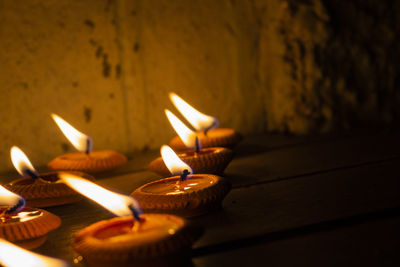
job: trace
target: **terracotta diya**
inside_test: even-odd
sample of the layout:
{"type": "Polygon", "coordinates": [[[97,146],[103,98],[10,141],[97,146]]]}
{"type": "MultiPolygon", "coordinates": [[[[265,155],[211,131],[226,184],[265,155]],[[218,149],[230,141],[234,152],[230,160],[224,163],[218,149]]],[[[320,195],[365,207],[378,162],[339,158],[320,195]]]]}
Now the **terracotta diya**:
{"type": "Polygon", "coordinates": [[[15,267],[25,266],[34,267],[66,267],[70,266],[68,263],[62,260],[37,254],[29,251],[13,244],[3,239],[0,239],[0,266],[15,267]]]}
{"type": "MultiPolygon", "coordinates": [[[[175,93],[170,93],[169,96],[172,102],[182,115],[186,118],[196,131],[195,133],[204,148],[209,147],[223,147],[232,148],[241,141],[242,137],[239,133],[235,132],[233,129],[223,128],[218,128],[219,124],[217,118],[204,114],[200,112],[195,109],[175,93]]],[[[171,140],[169,144],[173,149],[180,150],[185,150],[186,148],[185,144],[178,135],[171,140]]]]}
{"type": "Polygon", "coordinates": [[[82,255],[85,261],[92,266],[170,266],[181,263],[182,255],[188,254],[183,252],[190,249],[192,245],[202,233],[201,229],[190,226],[184,219],[170,214],[143,214],[137,202],[131,197],[109,191],[89,181],[73,175],[66,173],[60,175],[61,179],[67,184],[85,196],[93,200],[119,217],[95,223],[85,228],[77,233],[73,242],[73,248],[82,255]]]}
{"type": "MultiPolygon", "coordinates": [[[[173,127],[180,137],[184,142],[186,146],[186,150],[178,153],[179,158],[180,158],[192,168],[194,173],[211,174],[222,174],[233,157],[233,151],[227,148],[221,147],[215,147],[201,148],[201,142],[192,130],[191,130],[172,113],[168,110],[165,110],[166,114],[173,127]]],[[[150,170],[159,174],[164,177],[168,177],[170,173],[163,161],[161,157],[159,157],[151,162],[149,165],[150,170]]]]}
{"type": "Polygon", "coordinates": [[[198,216],[219,208],[223,199],[230,190],[231,186],[229,182],[224,178],[215,175],[207,174],[193,174],[192,169],[179,158],[170,147],[164,145],[161,149],[162,157],[169,170],[173,177],[166,178],[145,184],[134,191],[131,195],[137,199],[144,211],[148,212],[176,214],[185,217],[191,217],[198,216]]]}
{"type": "Polygon", "coordinates": [[[49,232],[59,227],[61,223],[60,218],[53,214],[44,210],[25,207],[25,202],[23,198],[15,194],[0,186],[0,204],[5,206],[0,206],[0,237],[25,248],[30,249],[35,248],[43,244],[46,240],[49,232]]]}
{"type": "Polygon", "coordinates": [[[79,152],[73,153],[68,153],[57,157],[48,163],[48,168],[55,170],[69,170],[82,171],[92,173],[112,170],[125,164],[127,160],[125,156],[122,154],[112,150],[93,150],[93,142],[91,137],[80,132],[73,127],[60,117],[52,113],[52,117],[63,133],[66,137],[79,152]]]}
{"type": "MultiPolygon", "coordinates": [[[[82,196],[64,184],[59,182],[58,176],[58,172],[52,172],[39,174],[33,166],[27,156],[17,147],[15,146],[11,148],[11,158],[14,166],[22,177],[10,182],[4,186],[9,190],[23,197],[26,201],[28,206],[33,207],[45,207],[56,206],[65,204],[74,203],[82,199],[82,196]]],[[[90,180],[94,180],[93,176],[80,172],[74,172],[76,175],[84,177],[90,180]]]]}

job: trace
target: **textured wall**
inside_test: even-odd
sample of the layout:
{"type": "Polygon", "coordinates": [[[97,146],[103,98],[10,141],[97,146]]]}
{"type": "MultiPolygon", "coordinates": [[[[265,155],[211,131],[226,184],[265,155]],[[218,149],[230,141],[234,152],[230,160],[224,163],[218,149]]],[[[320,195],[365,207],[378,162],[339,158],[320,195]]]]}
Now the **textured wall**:
{"type": "Polygon", "coordinates": [[[400,80],[397,74],[400,70],[398,62],[400,58],[399,42],[400,20],[398,14],[400,10],[400,2],[372,0],[368,1],[358,0],[341,1],[337,0],[267,1],[256,1],[258,16],[261,20],[260,49],[260,89],[266,91],[266,99],[267,129],[295,133],[323,132],[339,129],[348,129],[353,127],[377,125],[388,125],[395,126],[399,124],[400,104],[400,80]]]}
{"type": "Polygon", "coordinates": [[[0,170],[10,169],[9,146],[18,145],[31,157],[34,164],[42,165],[58,154],[73,150],[49,117],[50,112],[56,112],[79,129],[93,137],[96,148],[113,148],[126,153],[155,148],[168,141],[173,134],[163,113],[165,107],[173,108],[167,97],[168,91],[175,91],[202,111],[219,117],[222,126],[232,127],[246,134],[252,134],[273,131],[298,133],[321,132],[369,123],[393,124],[398,121],[400,97],[397,88],[400,82],[397,76],[399,57],[397,42],[399,4],[390,5],[377,0],[365,1],[304,0],[300,1],[268,0],[245,1],[181,0],[176,1],[156,0],[87,0],[83,1],[27,0],[23,4],[13,1],[0,1],[0,59],[1,65],[0,130],[0,170]]]}

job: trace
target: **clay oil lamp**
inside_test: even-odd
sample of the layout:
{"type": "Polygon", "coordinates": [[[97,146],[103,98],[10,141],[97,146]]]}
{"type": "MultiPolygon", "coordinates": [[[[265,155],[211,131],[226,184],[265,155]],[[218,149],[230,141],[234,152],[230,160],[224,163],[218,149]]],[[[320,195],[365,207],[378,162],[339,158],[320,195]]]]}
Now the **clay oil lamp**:
{"type": "Polygon", "coordinates": [[[161,149],[162,157],[165,163],[173,177],[166,178],[148,183],[135,190],[131,195],[137,200],[145,212],[167,213],[174,214],[185,217],[192,217],[201,215],[207,213],[220,207],[223,199],[230,190],[231,186],[229,182],[224,178],[210,174],[194,174],[191,168],[179,158],[169,146],[164,145],[161,149]]]}
{"type": "MultiPolygon", "coordinates": [[[[25,207],[25,201],[22,197],[15,194],[0,186],[0,238],[5,239],[15,244],[23,247],[27,249],[35,248],[43,244],[46,240],[49,232],[59,227],[61,222],[60,218],[53,214],[44,210],[33,208],[25,207]]],[[[0,254],[4,251],[0,248],[0,254]]]]}
{"type": "MultiPolygon", "coordinates": [[[[215,147],[201,148],[201,142],[194,132],[190,129],[171,112],[169,110],[165,110],[166,115],[174,129],[183,141],[186,147],[186,150],[178,153],[179,158],[189,165],[193,170],[193,172],[201,174],[205,173],[212,174],[222,174],[225,169],[233,157],[233,153],[230,149],[222,147],[215,147]]],[[[167,177],[171,174],[160,156],[149,164],[149,170],[157,173],[163,177],[167,177]]]]}
{"type": "MultiPolygon", "coordinates": [[[[240,134],[236,132],[232,129],[224,128],[218,128],[219,122],[217,118],[204,114],[200,112],[195,109],[175,93],[170,93],[169,95],[170,99],[175,106],[179,111],[192,126],[196,131],[196,135],[199,139],[201,143],[204,148],[209,147],[222,147],[233,148],[242,138],[240,134]]],[[[173,149],[180,150],[185,150],[186,148],[185,144],[178,135],[171,140],[169,144],[173,149]]]]}
{"type": "Polygon", "coordinates": [[[169,266],[180,265],[183,259],[182,255],[187,255],[192,245],[201,234],[201,230],[189,225],[183,218],[168,214],[160,214],[142,213],[139,205],[132,197],[112,192],[78,176],[66,173],[60,175],[61,180],[80,193],[93,200],[118,217],[97,222],[83,229],[76,234],[73,243],[74,250],[78,252],[90,266],[169,266]]]}
{"type": "Polygon", "coordinates": [[[60,117],[58,115],[52,114],[51,116],[66,137],[78,151],[74,153],[68,153],[57,157],[48,163],[48,168],[55,170],[69,170],[82,171],[92,173],[101,172],[115,169],[116,168],[125,164],[127,160],[125,156],[122,154],[112,150],[93,150],[93,142],[91,137],[80,132],[60,117]]]}
{"type": "MultiPolygon", "coordinates": [[[[82,196],[64,184],[59,182],[58,176],[58,172],[43,173],[39,174],[33,166],[26,155],[17,147],[15,146],[11,148],[11,157],[13,165],[22,177],[4,185],[7,189],[23,197],[26,201],[28,206],[33,207],[45,207],[56,206],[65,204],[74,203],[82,199],[82,196]]],[[[94,178],[82,172],[73,172],[79,176],[86,177],[87,179],[94,180],[94,178]]]]}
{"type": "Polygon", "coordinates": [[[8,267],[19,267],[23,266],[34,267],[66,267],[70,266],[68,263],[62,260],[41,255],[29,251],[13,244],[3,239],[0,239],[0,265],[8,267]]]}

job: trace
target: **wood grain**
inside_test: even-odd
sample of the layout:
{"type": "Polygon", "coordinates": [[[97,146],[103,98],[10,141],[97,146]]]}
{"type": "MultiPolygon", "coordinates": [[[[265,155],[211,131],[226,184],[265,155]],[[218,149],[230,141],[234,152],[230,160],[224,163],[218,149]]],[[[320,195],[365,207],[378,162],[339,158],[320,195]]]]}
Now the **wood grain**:
{"type": "MultiPolygon", "coordinates": [[[[320,237],[322,228],[326,225],[334,227],[324,232],[343,231],[348,228],[351,235],[354,219],[359,224],[370,224],[374,221],[389,220],[388,215],[397,217],[400,209],[400,198],[398,193],[400,188],[400,155],[399,134],[391,133],[374,134],[364,133],[363,134],[337,137],[327,136],[315,138],[306,137],[302,138],[274,137],[280,142],[275,146],[271,139],[266,141],[267,136],[249,139],[237,147],[237,157],[233,160],[226,173],[234,188],[224,201],[222,210],[201,217],[190,219],[192,223],[204,226],[206,231],[203,237],[195,244],[193,253],[198,256],[194,261],[196,265],[216,266],[225,260],[233,266],[239,266],[240,260],[235,261],[233,255],[258,258],[254,255],[267,249],[271,251],[271,263],[281,264],[290,263],[278,256],[287,250],[296,258],[295,247],[310,242],[317,248],[324,239],[320,237]],[[296,240],[289,244],[278,245],[286,240],[296,240]],[[306,239],[297,241],[299,233],[306,239]]],[[[113,217],[110,213],[88,200],[84,200],[76,204],[62,206],[47,209],[63,218],[61,227],[49,235],[48,241],[36,251],[44,254],[62,258],[72,261],[76,255],[72,250],[70,244],[74,234],[84,227],[99,220],[113,217]]],[[[157,174],[146,171],[138,171],[153,152],[149,154],[126,169],[100,176],[99,184],[117,192],[128,194],[141,185],[159,178],[157,174]]],[[[315,261],[310,261],[311,265],[319,263],[323,256],[335,256],[337,252],[327,253],[322,245],[320,250],[314,250],[319,254],[315,261]]],[[[312,250],[303,249],[306,256],[300,258],[305,263],[312,250]]],[[[337,249],[341,239],[331,245],[331,249],[337,249]]],[[[341,263],[350,253],[332,262],[341,263]]],[[[391,249],[394,244],[389,238],[387,248],[391,249]]],[[[386,235],[390,235],[392,228],[388,226],[386,235]]],[[[384,242],[382,240],[375,238],[376,242],[384,242]]],[[[354,244],[358,244],[356,235],[354,244]]],[[[393,232],[394,237],[399,232],[393,232]]],[[[355,233],[360,230],[354,228],[355,233]]]]}
{"type": "Polygon", "coordinates": [[[200,267],[205,266],[209,267],[226,266],[400,266],[400,258],[398,254],[398,249],[400,246],[400,217],[395,217],[382,220],[369,222],[320,232],[272,241],[267,241],[253,246],[241,247],[220,253],[204,255],[193,259],[195,266],[200,267]]]}

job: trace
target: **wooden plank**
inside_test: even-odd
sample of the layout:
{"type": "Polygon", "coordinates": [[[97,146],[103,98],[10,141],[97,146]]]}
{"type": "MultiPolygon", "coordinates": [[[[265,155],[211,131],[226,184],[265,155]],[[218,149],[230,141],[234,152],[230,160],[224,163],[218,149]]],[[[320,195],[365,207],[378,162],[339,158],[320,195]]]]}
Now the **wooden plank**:
{"type": "Polygon", "coordinates": [[[400,245],[400,217],[386,219],[360,224],[304,235],[272,241],[267,241],[253,246],[243,247],[201,257],[197,257],[193,259],[195,266],[200,267],[205,266],[209,267],[218,266],[400,266],[400,258],[398,252],[400,245]]]}
{"type": "MultiPolygon", "coordinates": [[[[206,228],[206,233],[195,246],[196,249],[203,249],[223,243],[246,238],[250,238],[271,233],[331,220],[398,206],[400,205],[400,199],[398,195],[400,184],[397,173],[400,160],[315,175],[245,188],[235,189],[229,194],[224,202],[224,210],[193,219],[192,222],[202,225],[206,228]]],[[[60,216],[63,221],[62,227],[50,235],[48,242],[38,250],[49,255],[65,258],[71,260],[74,254],[70,246],[70,240],[76,231],[93,222],[112,215],[86,200],[78,204],[51,208],[49,210],[60,216]]],[[[122,193],[129,193],[145,180],[150,179],[143,173],[131,174],[133,175],[120,176],[113,179],[104,179],[99,182],[122,193]]]]}
{"type": "Polygon", "coordinates": [[[284,179],[309,174],[324,172],[332,170],[366,164],[398,158],[400,158],[400,134],[387,134],[361,136],[324,140],[310,144],[291,146],[283,149],[269,151],[264,153],[254,154],[244,157],[234,159],[225,171],[225,176],[230,178],[234,187],[241,187],[279,179],[284,179]]]}
{"type": "Polygon", "coordinates": [[[399,160],[383,163],[310,176],[233,190],[226,198],[224,202],[224,209],[217,213],[211,214],[195,219],[196,223],[206,226],[207,231],[200,241],[195,244],[197,248],[208,246],[223,242],[250,237],[316,223],[373,211],[400,206],[400,199],[399,195],[400,183],[398,172],[399,160]]]}
{"type": "MultiPolygon", "coordinates": [[[[377,162],[400,158],[400,134],[386,133],[378,135],[348,136],[337,138],[330,136],[323,136],[313,139],[314,141],[310,143],[301,143],[311,137],[288,139],[280,137],[282,140],[276,137],[272,140],[279,140],[277,149],[269,150],[272,146],[271,141],[267,139],[272,136],[259,136],[255,141],[246,141],[238,147],[241,157],[237,157],[231,162],[226,171],[224,176],[229,178],[235,188],[282,179],[292,178],[309,174],[324,172],[328,172],[332,170],[351,167],[377,162]],[[246,149],[251,149],[257,143],[264,148],[260,150],[252,155],[247,154],[246,149]]],[[[155,157],[159,155],[155,153],[149,153],[143,158],[139,158],[138,162],[146,165],[155,157]]],[[[160,178],[159,175],[143,170],[144,176],[150,178],[146,182],[160,178]]],[[[117,173],[111,178],[122,177],[117,180],[123,181],[128,174],[120,175],[117,173]]],[[[105,176],[100,176],[101,180],[105,176]]]]}
{"type": "MultiPolygon", "coordinates": [[[[329,135],[314,137],[307,136],[303,137],[275,135],[271,134],[246,138],[235,150],[236,157],[227,168],[225,176],[230,178],[234,187],[240,187],[277,179],[282,179],[323,171],[390,159],[400,157],[400,134],[394,133],[369,134],[365,133],[361,135],[344,135],[339,136],[329,135]]],[[[143,153],[132,154],[127,164],[114,171],[96,174],[97,179],[109,178],[146,170],[149,162],[159,156],[159,151],[147,151],[143,153]]],[[[17,178],[18,174],[14,169],[0,175],[0,183],[3,184],[17,178]]],[[[39,171],[44,172],[49,171],[45,168],[39,168],[39,171]]],[[[157,178],[156,174],[152,177],[157,178]]]]}
{"type": "MultiPolygon", "coordinates": [[[[195,246],[196,251],[217,247],[221,244],[244,239],[251,240],[260,236],[318,223],[394,207],[400,205],[400,200],[398,196],[400,181],[397,176],[399,163],[399,136],[394,133],[375,136],[349,137],[336,139],[328,138],[315,140],[311,143],[288,143],[275,149],[259,140],[251,140],[251,144],[260,144],[266,147],[251,155],[244,148],[237,147],[243,149],[239,157],[234,160],[227,172],[236,188],[229,194],[224,203],[224,209],[219,212],[193,219],[193,223],[201,224],[208,230],[195,246]]],[[[52,256],[59,257],[72,261],[74,254],[70,246],[71,239],[75,232],[95,221],[112,217],[108,212],[87,200],[77,204],[52,208],[48,209],[62,218],[63,224],[58,230],[50,234],[49,239],[38,251],[52,256]]],[[[129,193],[142,184],[158,178],[156,174],[146,171],[105,178],[97,181],[102,185],[122,193],[129,193]]]]}

